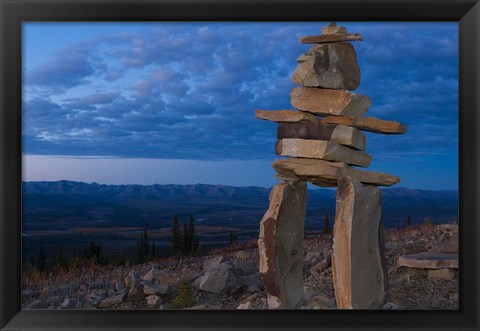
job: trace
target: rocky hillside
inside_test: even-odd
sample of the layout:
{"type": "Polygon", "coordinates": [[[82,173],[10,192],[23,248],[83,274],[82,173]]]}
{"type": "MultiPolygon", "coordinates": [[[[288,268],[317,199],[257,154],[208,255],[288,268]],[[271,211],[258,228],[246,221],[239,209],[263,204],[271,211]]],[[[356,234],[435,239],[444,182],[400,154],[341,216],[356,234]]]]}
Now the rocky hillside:
{"type": "MultiPolygon", "coordinates": [[[[258,271],[258,252],[256,248],[235,246],[224,250],[217,250],[208,255],[175,260],[169,259],[141,265],[105,268],[97,267],[61,274],[40,275],[36,274],[24,274],[22,305],[28,309],[177,309],[181,308],[198,309],[266,309],[265,293],[258,271]]],[[[448,269],[431,270],[398,266],[399,256],[427,251],[451,239],[458,230],[457,225],[422,225],[400,230],[386,230],[386,255],[390,279],[390,289],[384,309],[459,309],[458,295],[459,291],[458,270],[448,269]]],[[[332,283],[331,262],[332,236],[320,236],[305,240],[305,300],[301,309],[336,309],[332,283]]]]}

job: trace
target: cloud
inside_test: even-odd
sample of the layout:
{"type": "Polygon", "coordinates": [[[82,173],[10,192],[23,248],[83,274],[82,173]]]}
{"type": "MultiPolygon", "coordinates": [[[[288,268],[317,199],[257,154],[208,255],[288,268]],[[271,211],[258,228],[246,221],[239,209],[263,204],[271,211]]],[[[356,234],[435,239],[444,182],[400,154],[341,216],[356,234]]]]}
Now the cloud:
{"type": "MultiPolygon", "coordinates": [[[[62,45],[49,61],[35,68],[26,68],[26,96],[24,104],[24,137],[26,153],[64,155],[101,155],[105,156],[218,160],[227,159],[247,160],[254,159],[273,159],[276,125],[253,118],[255,109],[291,109],[289,94],[294,85],[289,79],[296,65],[295,59],[310,48],[297,42],[301,35],[317,34],[323,24],[301,23],[152,23],[150,29],[140,32],[131,30],[134,25],[125,24],[125,33],[62,45]]],[[[361,85],[355,93],[367,94],[373,101],[368,115],[402,122],[410,127],[405,136],[385,136],[368,134],[367,150],[376,158],[392,159],[414,155],[444,155],[456,150],[458,139],[458,89],[457,28],[455,24],[383,23],[347,23],[349,31],[362,33],[365,41],[354,43],[362,73],[361,85]]]]}

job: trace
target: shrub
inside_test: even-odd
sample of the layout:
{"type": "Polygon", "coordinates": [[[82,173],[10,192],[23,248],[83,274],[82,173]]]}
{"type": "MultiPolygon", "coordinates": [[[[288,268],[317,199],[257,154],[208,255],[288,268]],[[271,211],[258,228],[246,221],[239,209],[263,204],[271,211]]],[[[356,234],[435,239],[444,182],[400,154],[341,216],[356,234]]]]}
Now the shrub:
{"type": "Polygon", "coordinates": [[[195,304],[193,296],[193,291],[191,286],[188,281],[184,280],[182,280],[179,285],[176,296],[175,297],[172,302],[172,306],[174,309],[178,309],[191,307],[195,304]]]}

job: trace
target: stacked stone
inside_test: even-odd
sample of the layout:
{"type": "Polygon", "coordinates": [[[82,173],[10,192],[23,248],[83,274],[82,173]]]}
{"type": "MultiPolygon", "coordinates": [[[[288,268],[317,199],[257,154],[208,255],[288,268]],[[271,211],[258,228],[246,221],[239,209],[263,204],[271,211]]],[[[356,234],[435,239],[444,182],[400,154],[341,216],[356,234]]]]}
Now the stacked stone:
{"type": "Polygon", "coordinates": [[[272,167],[277,171],[276,177],[284,182],[274,187],[270,196],[270,207],[260,224],[259,248],[260,252],[260,272],[267,291],[269,308],[295,308],[301,304],[303,296],[303,276],[302,269],[305,207],[306,203],[306,180],[320,187],[338,187],[332,265],[337,307],[367,309],[380,307],[386,290],[386,273],[382,250],[383,230],[381,218],[381,193],[377,186],[390,186],[399,182],[399,178],[388,174],[357,169],[351,166],[369,167],[372,157],[365,153],[367,139],[361,130],[384,134],[400,134],[406,132],[406,127],[400,123],[365,116],[372,102],[367,96],[352,93],[360,84],[360,72],[353,46],[350,42],[363,40],[361,34],[348,34],[345,28],[332,23],[322,29],[322,35],[303,37],[300,42],[314,45],[297,59],[298,65],[292,76],[292,81],[301,85],[291,91],[291,104],[297,110],[256,111],[256,117],[278,123],[276,154],[289,157],[275,160],[272,167]]]}

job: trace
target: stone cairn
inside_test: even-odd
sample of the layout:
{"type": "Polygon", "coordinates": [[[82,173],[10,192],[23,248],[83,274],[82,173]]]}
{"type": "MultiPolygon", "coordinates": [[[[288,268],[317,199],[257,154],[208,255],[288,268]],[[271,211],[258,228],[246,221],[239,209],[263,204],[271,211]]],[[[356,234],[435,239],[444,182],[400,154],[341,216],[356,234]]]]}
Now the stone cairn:
{"type": "Polygon", "coordinates": [[[390,186],[399,182],[399,178],[388,174],[357,169],[351,166],[368,167],[372,158],[364,152],[366,148],[366,137],[360,130],[384,134],[404,134],[407,128],[400,123],[364,116],[372,102],[367,96],[352,93],[360,84],[360,72],[354,48],[349,41],[362,41],[361,34],[348,34],[345,28],[332,23],[322,29],[322,35],[302,37],[300,41],[304,44],[313,44],[310,50],[298,57],[298,65],[292,76],[292,81],[301,85],[291,91],[291,104],[297,110],[256,111],[257,118],[278,123],[276,154],[288,157],[275,160],[273,166],[281,183],[274,186],[270,194],[270,205],[260,224],[260,233],[258,243],[260,258],[260,274],[267,292],[267,302],[269,309],[285,309],[300,308],[304,297],[303,267],[304,220],[306,207],[307,181],[321,187],[337,187],[336,211],[333,235],[332,272],[337,309],[381,309],[387,291],[388,277],[384,254],[382,207],[381,192],[377,186],[390,186]]]}

